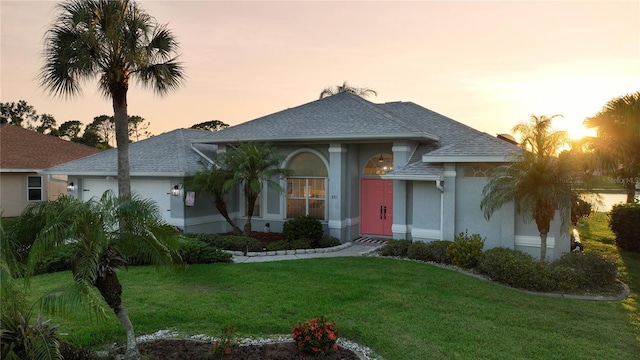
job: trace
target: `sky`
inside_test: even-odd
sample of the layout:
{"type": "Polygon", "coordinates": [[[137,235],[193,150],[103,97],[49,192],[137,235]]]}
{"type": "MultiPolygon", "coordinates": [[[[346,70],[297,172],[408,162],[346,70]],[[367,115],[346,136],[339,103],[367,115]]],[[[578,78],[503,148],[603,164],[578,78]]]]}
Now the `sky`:
{"type": "MultiPolygon", "coordinates": [[[[187,77],[183,87],[161,97],[133,82],[128,92],[128,114],[142,116],[151,123],[149,130],[156,134],[214,119],[233,125],[316,100],[324,88],[341,84],[345,81],[354,86],[374,89],[379,95],[367,98],[373,102],[410,101],[489,134],[510,133],[516,123],[528,120],[531,115],[562,115],[554,125],[555,130],[568,130],[574,138],[585,134],[582,121],[598,112],[611,99],[640,90],[640,1],[350,1],[157,1],[138,0],[138,4],[161,24],[167,24],[179,42],[179,59],[184,65],[187,77]]],[[[58,125],[69,120],[78,120],[88,125],[96,115],[113,114],[110,100],[101,96],[95,80],[83,83],[81,95],[71,98],[54,97],[39,86],[38,74],[42,65],[43,36],[56,17],[56,1],[0,1],[0,102],[27,101],[39,114],[46,113],[53,115],[58,125]]]]}

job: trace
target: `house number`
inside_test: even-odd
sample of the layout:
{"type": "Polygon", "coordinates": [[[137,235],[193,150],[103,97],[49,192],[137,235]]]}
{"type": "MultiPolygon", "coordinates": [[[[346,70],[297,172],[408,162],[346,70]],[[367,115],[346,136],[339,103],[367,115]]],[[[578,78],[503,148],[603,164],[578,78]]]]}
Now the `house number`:
{"type": "Polygon", "coordinates": [[[338,199],[338,195],[332,195],[331,198],[334,199],[338,199]]]}

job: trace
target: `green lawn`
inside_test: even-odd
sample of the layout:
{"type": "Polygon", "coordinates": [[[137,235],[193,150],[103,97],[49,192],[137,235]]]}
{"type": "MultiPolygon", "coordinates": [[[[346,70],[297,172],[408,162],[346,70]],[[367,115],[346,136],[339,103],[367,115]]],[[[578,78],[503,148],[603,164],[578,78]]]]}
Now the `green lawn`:
{"type": "MultiPolygon", "coordinates": [[[[386,359],[637,359],[640,352],[638,313],[638,298],[636,294],[624,301],[588,301],[553,298],[523,293],[453,271],[415,262],[381,258],[330,258],[262,263],[191,265],[185,272],[158,274],[152,267],[135,267],[121,273],[124,290],[124,300],[138,335],[149,334],[162,329],[172,329],[186,335],[202,334],[219,337],[223,326],[234,322],[239,336],[267,336],[288,333],[295,324],[318,315],[326,315],[336,323],[341,336],[367,346],[386,359]]],[[[57,318],[67,339],[75,344],[100,348],[109,343],[124,343],[124,333],[113,316],[109,321],[99,323],[57,318]]],[[[62,282],[71,280],[70,274],[66,272],[35,277],[32,281],[32,289],[42,293],[62,282]]],[[[638,290],[639,257],[623,255],[627,278],[637,281],[631,285],[638,290]]],[[[593,245],[584,232],[583,236],[587,250],[593,245]]]]}

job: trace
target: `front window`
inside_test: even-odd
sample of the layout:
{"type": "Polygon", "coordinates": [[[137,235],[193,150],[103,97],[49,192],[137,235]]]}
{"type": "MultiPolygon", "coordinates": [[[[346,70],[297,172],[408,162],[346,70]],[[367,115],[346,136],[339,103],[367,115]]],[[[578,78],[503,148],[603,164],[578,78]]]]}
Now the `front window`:
{"type": "Polygon", "coordinates": [[[42,201],[43,197],[42,177],[38,176],[28,176],[27,181],[27,191],[28,201],[42,201]]]}
{"type": "Polygon", "coordinates": [[[317,219],[322,220],[326,220],[326,194],[328,172],[324,162],[316,154],[305,152],[297,155],[290,161],[288,168],[294,172],[295,176],[287,178],[287,183],[286,187],[287,195],[287,218],[291,218],[308,215],[317,219]]]}

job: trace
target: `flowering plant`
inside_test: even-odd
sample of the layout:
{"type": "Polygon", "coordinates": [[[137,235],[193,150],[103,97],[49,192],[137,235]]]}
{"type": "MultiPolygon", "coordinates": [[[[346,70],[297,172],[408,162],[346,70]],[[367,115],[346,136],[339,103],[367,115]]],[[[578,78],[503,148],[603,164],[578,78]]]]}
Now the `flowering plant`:
{"type": "Polygon", "coordinates": [[[215,341],[214,346],[214,356],[219,356],[232,354],[231,353],[232,348],[235,344],[235,324],[231,324],[226,326],[221,330],[223,334],[221,339],[215,341]]]}
{"type": "Polygon", "coordinates": [[[336,343],[338,332],[332,322],[327,321],[325,317],[316,317],[304,323],[299,322],[291,331],[294,340],[301,351],[308,354],[317,355],[324,354],[333,350],[337,350],[338,347],[336,343]]]}

